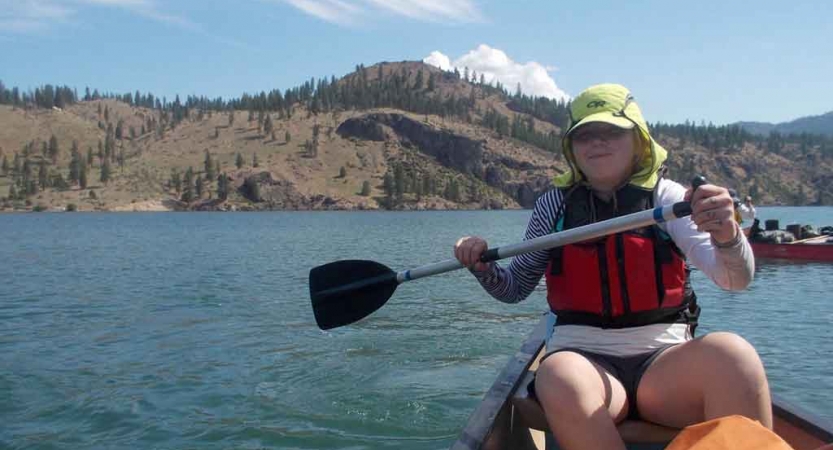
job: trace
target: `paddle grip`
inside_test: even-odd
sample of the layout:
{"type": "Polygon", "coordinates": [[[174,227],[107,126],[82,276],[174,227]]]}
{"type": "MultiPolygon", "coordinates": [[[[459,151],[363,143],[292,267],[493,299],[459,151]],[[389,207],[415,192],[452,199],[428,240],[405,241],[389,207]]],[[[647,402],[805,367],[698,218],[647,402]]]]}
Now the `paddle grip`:
{"type": "Polygon", "coordinates": [[[691,184],[693,188],[693,191],[696,191],[696,189],[703,185],[707,183],[706,179],[701,175],[696,175],[692,180],[691,184]]]}
{"type": "Polygon", "coordinates": [[[482,254],[480,258],[480,262],[489,262],[498,260],[500,258],[498,254],[498,248],[494,248],[488,250],[482,254]]]}
{"type": "MultiPolygon", "coordinates": [[[[692,215],[692,210],[690,202],[680,202],[673,205],[673,211],[674,215],[678,218],[692,215]]],[[[692,180],[691,184],[693,189],[692,194],[701,186],[707,183],[706,179],[700,175],[696,175],[692,180]]]]}

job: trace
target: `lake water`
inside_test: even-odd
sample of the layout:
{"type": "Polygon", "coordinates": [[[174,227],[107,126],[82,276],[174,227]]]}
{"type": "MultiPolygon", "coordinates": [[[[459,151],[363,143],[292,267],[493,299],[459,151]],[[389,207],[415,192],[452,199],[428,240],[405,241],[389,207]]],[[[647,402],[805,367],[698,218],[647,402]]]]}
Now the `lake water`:
{"type": "MultiPolygon", "coordinates": [[[[464,233],[485,236],[493,246],[515,243],[522,237],[530,211],[470,212],[289,212],[255,213],[0,214],[0,397],[0,448],[53,449],[122,448],[441,449],[449,446],[506,361],[534,325],[546,304],[541,290],[519,305],[505,305],[486,296],[471,276],[461,271],[403,284],[384,307],[360,323],[326,332],[315,327],[306,280],[311,267],[339,259],[372,259],[398,271],[449,258],[454,241],[464,233]]],[[[759,262],[756,279],[748,291],[723,293],[696,271],[693,278],[703,309],[700,332],[728,329],[741,334],[756,346],[765,362],[773,391],[822,417],[833,418],[833,355],[831,291],[833,264],[792,264],[759,262]]],[[[833,208],[759,208],[760,218],[833,226],[833,208]]]]}

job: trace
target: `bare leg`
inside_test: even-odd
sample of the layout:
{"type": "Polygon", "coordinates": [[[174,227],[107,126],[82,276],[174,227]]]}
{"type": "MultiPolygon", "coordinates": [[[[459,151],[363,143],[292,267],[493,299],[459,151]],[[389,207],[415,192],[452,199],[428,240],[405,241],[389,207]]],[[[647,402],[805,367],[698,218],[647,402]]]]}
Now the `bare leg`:
{"type": "Polygon", "coordinates": [[[734,414],[742,415],[758,421],[771,430],[773,425],[770,394],[764,368],[754,348],[742,338],[732,333],[716,332],[671,348],[662,353],[645,372],[637,390],[637,401],[639,412],[644,419],[663,425],[679,428],[695,423],[734,414]]]}
{"type": "Polygon", "coordinates": [[[561,351],[546,358],[537,371],[535,382],[536,393],[543,408],[549,425],[561,448],[566,450],[577,449],[602,449],[609,450],[626,449],[615,425],[626,417],[628,409],[626,394],[623,385],[602,367],[593,363],[583,356],[573,352],[561,351]]]}

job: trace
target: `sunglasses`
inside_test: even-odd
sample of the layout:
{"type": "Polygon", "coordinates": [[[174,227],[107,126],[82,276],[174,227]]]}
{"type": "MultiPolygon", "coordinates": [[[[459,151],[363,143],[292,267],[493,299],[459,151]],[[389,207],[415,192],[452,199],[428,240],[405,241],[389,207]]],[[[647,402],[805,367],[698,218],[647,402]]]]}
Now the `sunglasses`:
{"type": "Polygon", "coordinates": [[[614,140],[619,139],[630,133],[631,129],[625,129],[617,127],[605,127],[603,128],[599,128],[584,130],[579,130],[572,134],[571,140],[575,143],[587,143],[592,141],[598,139],[608,142],[614,140]]]}

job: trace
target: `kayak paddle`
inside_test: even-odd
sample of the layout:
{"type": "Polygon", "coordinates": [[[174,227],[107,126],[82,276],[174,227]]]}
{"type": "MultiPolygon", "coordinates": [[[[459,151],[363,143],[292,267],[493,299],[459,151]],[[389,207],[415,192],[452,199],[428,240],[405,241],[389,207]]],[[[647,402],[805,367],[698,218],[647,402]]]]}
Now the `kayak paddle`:
{"type": "MultiPolygon", "coordinates": [[[[310,270],[309,279],[310,294],[315,318],[319,328],[326,330],[353,323],[369,315],[385,304],[400,283],[464,268],[455,258],[407,270],[396,272],[382,264],[366,260],[341,260],[318,266],[310,270]]],[[[692,214],[690,202],[679,202],[674,204],[642,211],[578,227],[513,244],[486,250],[479,261],[489,262],[535,251],[553,248],[652,225],[692,214]]],[[[702,177],[696,177],[692,184],[695,189],[706,182],[702,177]]]]}

